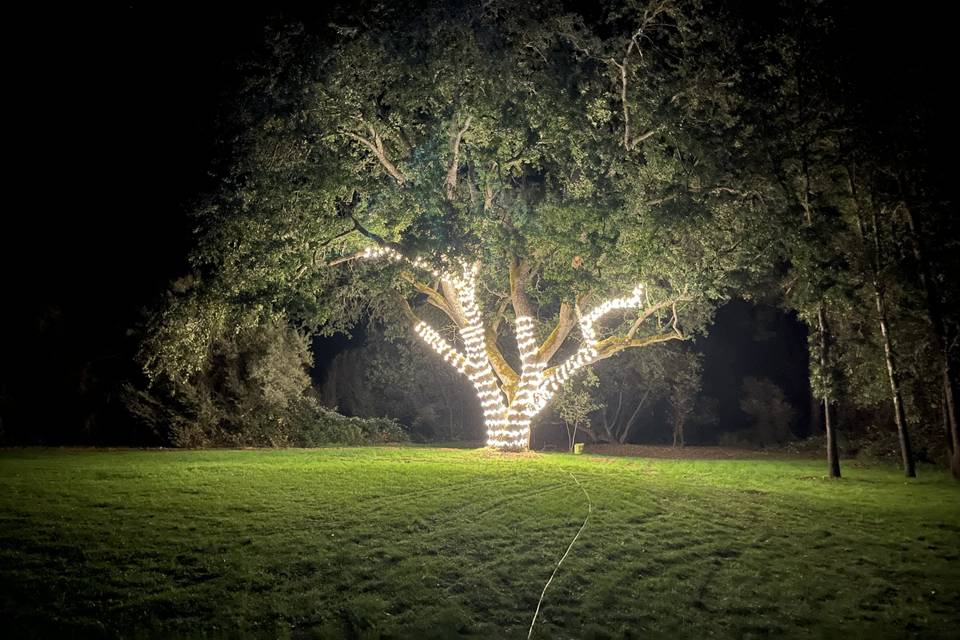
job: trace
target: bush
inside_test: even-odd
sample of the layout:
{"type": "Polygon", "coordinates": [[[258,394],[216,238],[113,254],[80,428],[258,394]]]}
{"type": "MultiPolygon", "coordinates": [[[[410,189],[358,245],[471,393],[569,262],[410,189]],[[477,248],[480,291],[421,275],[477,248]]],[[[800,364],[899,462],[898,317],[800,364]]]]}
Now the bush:
{"type": "Polygon", "coordinates": [[[779,387],[766,378],[746,377],[743,381],[741,393],[740,406],[751,422],[750,439],[756,444],[763,446],[777,445],[792,439],[791,425],[795,417],[795,412],[779,387]]]}
{"type": "Polygon", "coordinates": [[[314,446],[322,444],[368,444],[407,440],[398,422],[383,418],[349,418],[320,405],[312,393],[311,381],[307,370],[312,361],[306,336],[278,319],[240,328],[237,332],[220,332],[210,341],[208,352],[196,370],[185,376],[173,375],[161,369],[151,387],[145,390],[127,385],[124,391],[126,405],[133,414],[150,427],[159,438],[174,446],[192,448],[219,447],[257,447],[314,446]]]}
{"type": "Polygon", "coordinates": [[[288,435],[288,446],[305,447],[313,447],[328,444],[344,444],[348,445],[377,444],[408,441],[407,435],[399,423],[389,418],[370,418],[348,417],[321,406],[308,397],[291,426],[288,435]]]}

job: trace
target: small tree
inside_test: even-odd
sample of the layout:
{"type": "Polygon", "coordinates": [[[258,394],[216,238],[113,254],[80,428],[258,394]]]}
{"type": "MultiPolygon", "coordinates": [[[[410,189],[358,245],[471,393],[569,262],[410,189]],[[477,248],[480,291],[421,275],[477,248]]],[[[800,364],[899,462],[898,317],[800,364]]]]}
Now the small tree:
{"type": "Polygon", "coordinates": [[[558,415],[563,421],[567,431],[569,450],[573,451],[578,429],[589,422],[589,414],[603,407],[603,405],[595,400],[593,392],[599,385],[599,380],[590,368],[584,374],[565,383],[556,403],[555,408],[558,415]]]}
{"type": "Polygon", "coordinates": [[[293,424],[302,414],[315,406],[315,400],[307,393],[312,389],[308,369],[312,362],[306,337],[279,319],[230,331],[221,330],[211,335],[204,366],[186,375],[179,375],[172,361],[152,359],[156,354],[141,354],[159,368],[148,368],[152,384],[145,390],[129,385],[125,389],[126,403],[130,411],[171,444],[189,447],[222,446],[279,446],[288,444],[293,424]]]}
{"type": "Polygon", "coordinates": [[[682,447],[686,445],[685,427],[694,415],[697,403],[697,398],[701,385],[701,372],[702,368],[698,354],[688,348],[677,352],[668,382],[668,389],[669,413],[673,430],[673,447],[682,447]]]}
{"type": "Polygon", "coordinates": [[[767,378],[746,377],[743,381],[740,404],[741,409],[751,421],[753,439],[761,445],[767,445],[785,442],[793,436],[790,427],[796,413],[792,406],[786,399],[781,389],[767,378]]]}

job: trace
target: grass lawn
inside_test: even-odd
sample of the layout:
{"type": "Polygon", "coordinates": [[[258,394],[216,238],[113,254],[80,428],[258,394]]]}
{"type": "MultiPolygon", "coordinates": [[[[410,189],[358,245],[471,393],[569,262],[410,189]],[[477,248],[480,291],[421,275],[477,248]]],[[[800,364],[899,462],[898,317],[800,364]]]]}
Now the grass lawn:
{"type": "Polygon", "coordinates": [[[548,454],[498,455],[483,450],[382,447],[275,451],[119,451],[25,450],[0,452],[0,610],[3,636],[430,637],[524,638],[545,581],[586,516],[587,503],[571,472],[587,491],[594,509],[584,532],[548,590],[533,636],[542,638],[759,637],[957,637],[960,620],[960,487],[943,472],[921,467],[919,479],[907,482],[895,468],[845,464],[843,481],[828,481],[820,460],[662,460],[548,454]]]}

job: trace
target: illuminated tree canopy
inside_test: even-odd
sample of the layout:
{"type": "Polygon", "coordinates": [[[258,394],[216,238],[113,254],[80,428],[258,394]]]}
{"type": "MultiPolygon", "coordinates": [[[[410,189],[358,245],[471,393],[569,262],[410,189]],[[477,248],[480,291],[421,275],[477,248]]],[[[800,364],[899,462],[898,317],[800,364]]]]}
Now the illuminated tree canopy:
{"type": "Polygon", "coordinates": [[[194,259],[207,284],[202,296],[218,309],[186,327],[173,312],[165,318],[165,352],[153,366],[188,372],[205,332],[252,315],[281,315],[327,335],[369,318],[400,331],[412,330],[470,378],[483,401],[491,445],[523,447],[529,442],[530,422],[574,371],[627,349],[691,337],[705,327],[716,304],[766,268],[771,242],[761,224],[763,194],[738,177],[737,100],[717,30],[699,23],[697,2],[631,3],[587,17],[566,11],[561,3],[524,8],[508,2],[443,2],[401,7],[376,3],[332,26],[328,38],[307,37],[295,29],[277,32],[234,117],[233,161],[222,187],[200,212],[201,243],[194,259]]]}

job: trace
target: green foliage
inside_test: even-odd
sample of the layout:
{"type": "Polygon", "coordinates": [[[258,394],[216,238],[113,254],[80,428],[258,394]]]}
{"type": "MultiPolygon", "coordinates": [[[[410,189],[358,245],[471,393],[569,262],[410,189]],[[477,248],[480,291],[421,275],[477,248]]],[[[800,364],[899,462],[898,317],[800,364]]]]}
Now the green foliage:
{"type": "Polygon", "coordinates": [[[313,447],[332,444],[361,445],[392,443],[408,441],[407,432],[393,419],[380,417],[376,418],[347,417],[314,403],[307,403],[305,413],[297,416],[297,420],[293,421],[286,436],[288,446],[303,447],[313,447]]]}
{"type": "Polygon", "coordinates": [[[528,292],[540,306],[539,319],[549,325],[560,303],[588,290],[601,297],[625,294],[640,280],[648,284],[652,300],[685,292],[694,299],[681,307],[683,328],[693,333],[709,320],[713,304],[763,270],[769,255],[762,210],[753,194],[729,186],[736,159],[718,145],[732,134],[741,102],[724,78],[732,63],[718,30],[705,28],[698,3],[661,2],[655,21],[640,9],[603,11],[589,20],[554,3],[517,4],[425,2],[415,10],[377,4],[359,10],[347,26],[317,37],[296,29],[278,34],[273,53],[253,75],[236,119],[238,131],[230,173],[200,214],[201,240],[194,257],[197,267],[216,276],[210,286],[222,300],[284,313],[322,332],[342,331],[366,316],[397,323],[397,293],[412,293],[398,269],[381,264],[347,264],[331,270],[325,263],[371,244],[356,225],[434,263],[457,257],[483,260],[483,292],[506,292],[506,267],[512,255],[535,260],[540,273],[528,292]],[[640,46],[626,62],[627,115],[623,112],[621,75],[609,60],[621,53],[639,27],[643,29],[640,46]],[[455,187],[445,186],[454,132],[463,130],[455,187]]]}
{"type": "Polygon", "coordinates": [[[960,584],[955,556],[960,543],[959,490],[945,472],[926,467],[908,484],[893,466],[848,464],[842,481],[826,480],[822,461],[813,459],[669,460],[560,455],[496,456],[482,450],[381,447],[277,451],[142,451],[8,450],[0,452],[0,581],[7,636],[218,637],[424,638],[429,637],[524,638],[543,586],[587,511],[573,474],[591,497],[594,515],[548,589],[534,637],[793,637],[948,638],[954,635],[960,584]]]}
{"type": "Polygon", "coordinates": [[[592,413],[603,408],[603,404],[598,402],[595,397],[599,381],[592,369],[588,368],[584,373],[567,381],[554,401],[554,410],[564,423],[568,433],[569,444],[572,449],[576,439],[576,433],[578,429],[588,424],[592,413]]]}
{"type": "MultiPolygon", "coordinates": [[[[153,384],[146,390],[128,385],[125,393],[128,409],[174,446],[191,447],[229,446],[311,446],[332,442],[350,444],[383,442],[406,438],[395,422],[384,419],[364,420],[344,417],[320,406],[316,399],[310,395],[311,385],[308,369],[312,362],[307,337],[278,319],[230,332],[221,326],[219,333],[211,334],[206,345],[191,343],[201,355],[197,368],[190,372],[178,357],[182,352],[166,348],[178,342],[152,337],[145,342],[145,349],[155,344],[161,347],[160,353],[145,352],[144,356],[154,372],[153,384]]],[[[161,322],[168,322],[171,315],[163,314],[161,322]]]]}
{"type": "Polygon", "coordinates": [[[786,399],[781,389],[769,380],[764,378],[745,377],[742,386],[740,408],[748,417],[751,423],[750,442],[761,445],[780,444],[792,438],[791,425],[795,417],[795,412],[792,406],[786,399]]]}
{"type": "Polygon", "coordinates": [[[482,419],[475,400],[475,392],[463,376],[453,369],[443,366],[437,355],[424,345],[407,337],[389,340],[381,329],[371,324],[368,329],[364,344],[352,347],[337,355],[328,366],[320,394],[324,403],[356,416],[392,416],[406,425],[412,437],[419,440],[436,441],[479,440],[483,435],[481,431],[482,419]]]}

